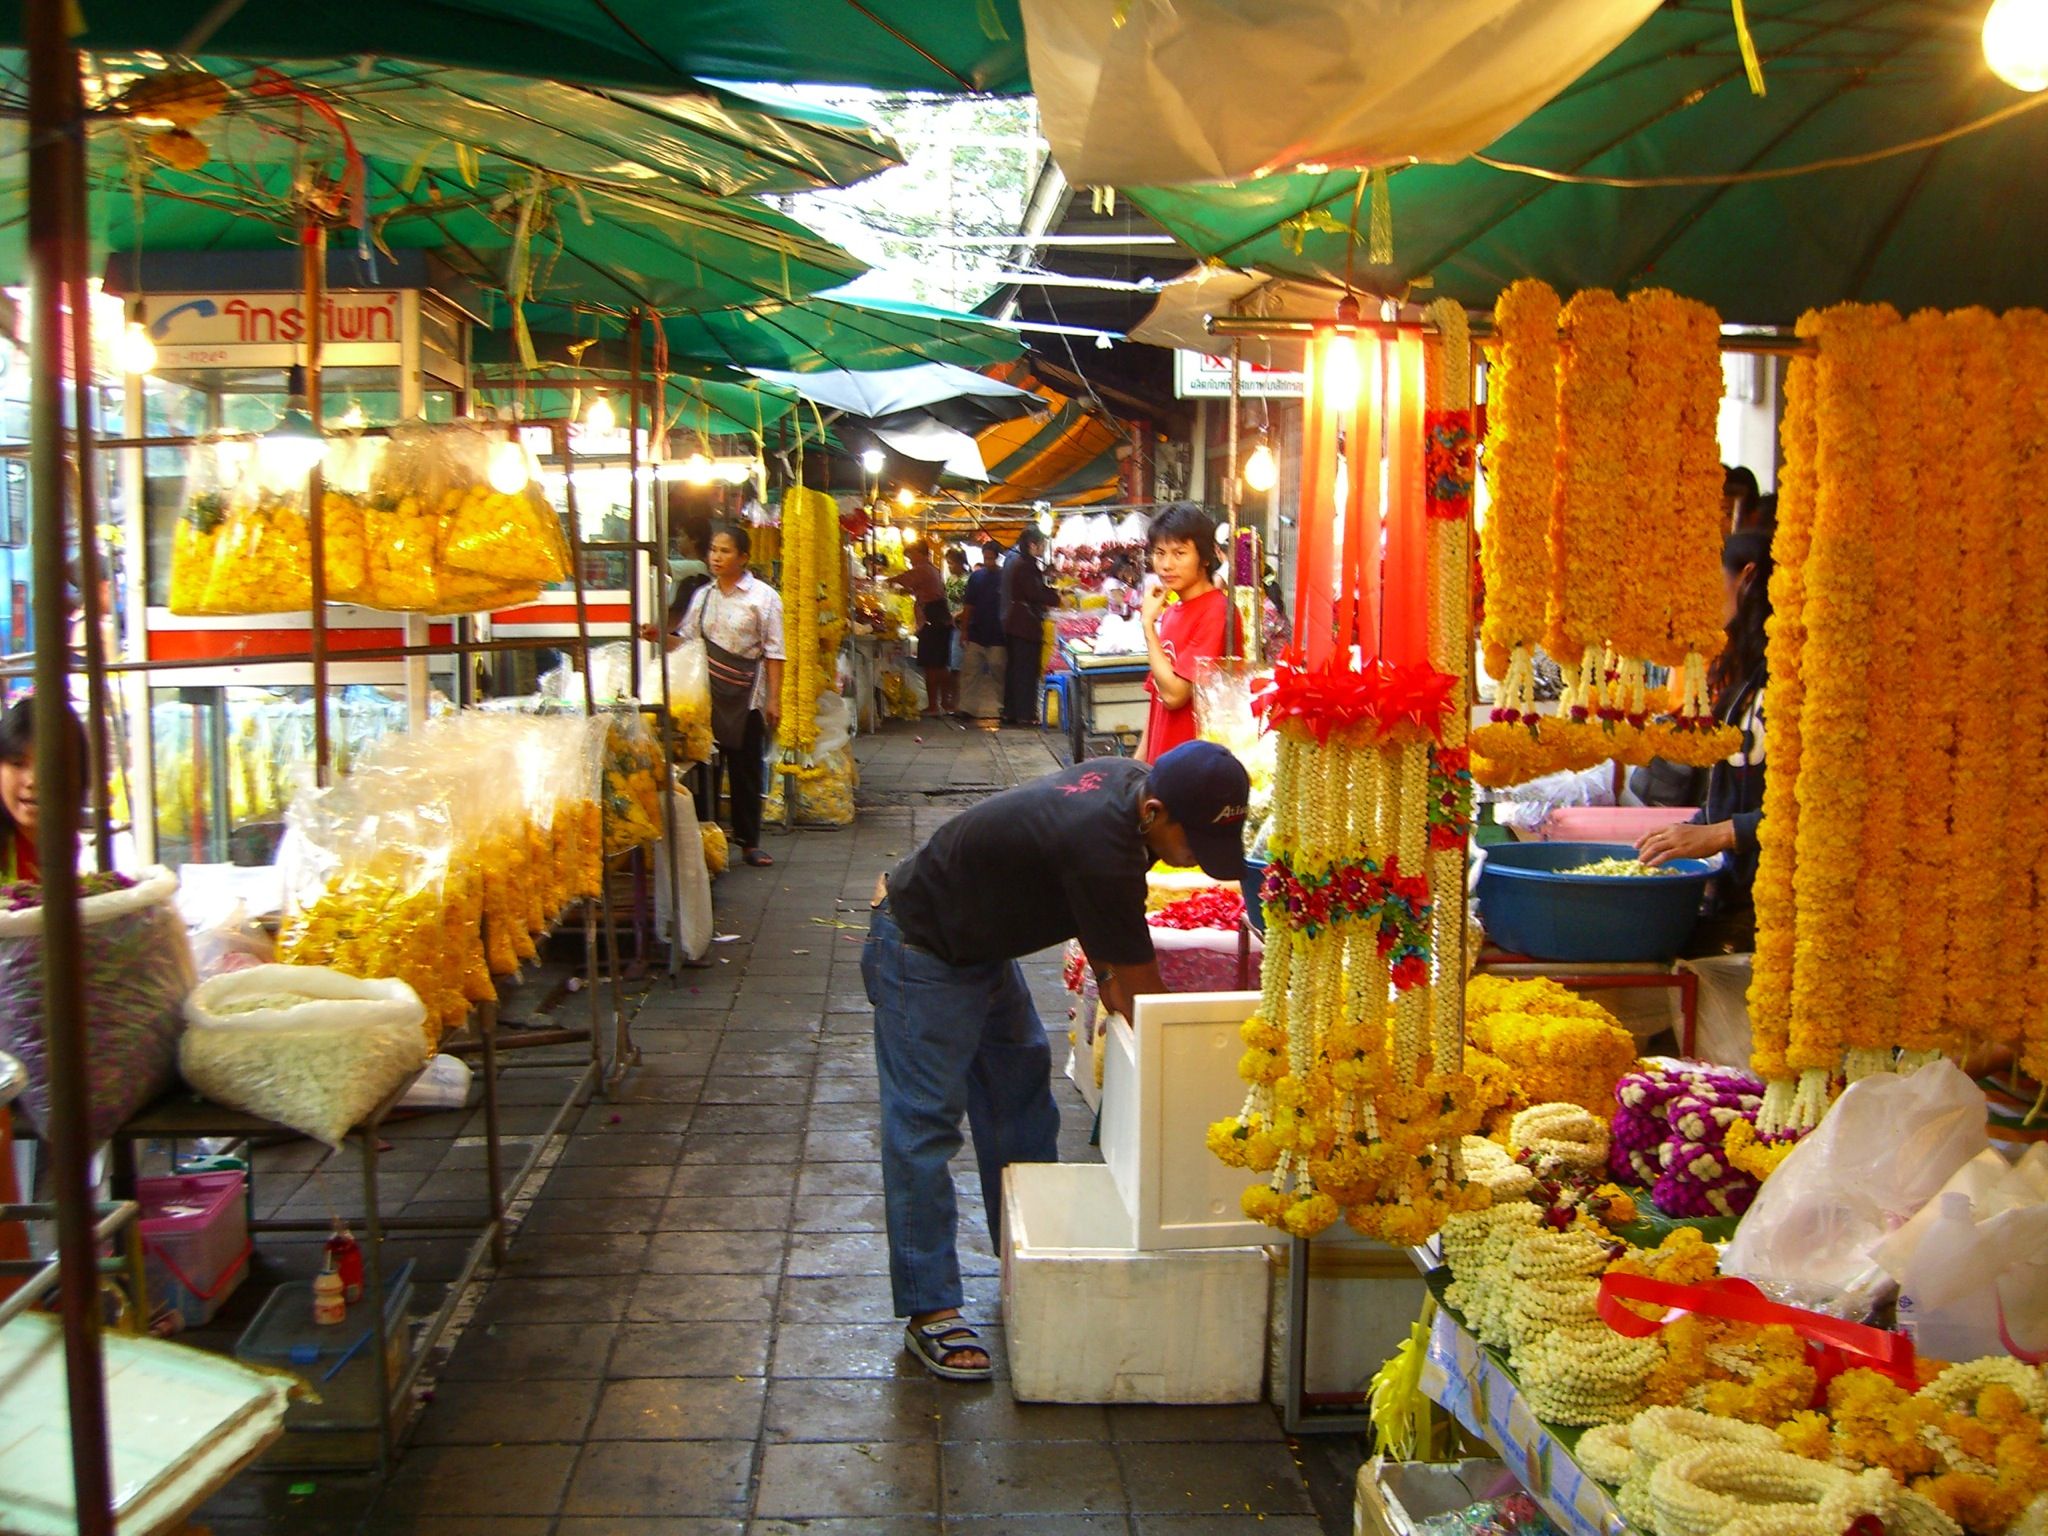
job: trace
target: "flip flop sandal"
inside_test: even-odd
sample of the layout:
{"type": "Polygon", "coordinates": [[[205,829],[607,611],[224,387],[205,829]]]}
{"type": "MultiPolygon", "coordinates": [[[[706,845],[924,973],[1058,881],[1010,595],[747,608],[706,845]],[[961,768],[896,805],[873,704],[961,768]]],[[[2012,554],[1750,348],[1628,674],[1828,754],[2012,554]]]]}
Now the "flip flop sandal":
{"type": "Polygon", "coordinates": [[[752,867],[771,867],[774,863],[772,856],[758,848],[746,850],[743,855],[744,863],[752,867]]]}
{"type": "Polygon", "coordinates": [[[946,1365],[947,1356],[969,1349],[977,1349],[986,1355],[988,1350],[975,1329],[956,1317],[906,1326],[904,1337],[906,1346],[930,1372],[942,1379],[971,1382],[988,1381],[992,1376],[992,1364],[968,1367],[946,1365]]]}

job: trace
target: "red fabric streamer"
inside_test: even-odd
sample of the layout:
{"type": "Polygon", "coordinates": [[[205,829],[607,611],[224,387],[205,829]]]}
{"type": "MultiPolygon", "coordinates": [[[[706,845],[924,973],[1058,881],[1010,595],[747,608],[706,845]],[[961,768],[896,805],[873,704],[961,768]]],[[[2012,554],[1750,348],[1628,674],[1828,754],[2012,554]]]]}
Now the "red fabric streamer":
{"type": "Polygon", "coordinates": [[[1425,448],[1423,422],[1423,340],[1419,333],[1407,330],[1394,341],[1394,386],[1390,408],[1388,515],[1384,575],[1384,618],[1377,654],[1396,664],[1426,663],[1429,658],[1428,634],[1431,603],[1428,563],[1431,535],[1426,511],[1425,448]]]}
{"type": "Polygon", "coordinates": [[[1645,1318],[1621,1303],[1631,1301],[1666,1307],[1672,1314],[1689,1313],[1764,1326],[1785,1325],[1805,1339],[1818,1376],[1817,1401],[1832,1378],[1855,1368],[1876,1370],[1910,1392],[1918,1387],[1913,1342],[1906,1336],[1774,1302],[1748,1281],[1726,1275],[1694,1286],[1611,1272],[1601,1277],[1597,1307],[1599,1315],[1616,1332],[1632,1338],[1645,1338],[1661,1330],[1672,1317],[1645,1318]]]}
{"type": "Polygon", "coordinates": [[[1440,740],[1443,723],[1450,709],[1454,679],[1426,665],[1370,661],[1355,669],[1347,665],[1303,666],[1298,655],[1281,660],[1271,682],[1254,695],[1253,705],[1275,727],[1293,721],[1313,733],[1319,742],[1327,742],[1332,734],[1365,727],[1382,739],[1406,733],[1440,740]]]}
{"type": "Polygon", "coordinates": [[[1307,363],[1303,407],[1303,451],[1300,496],[1300,531],[1295,608],[1296,639],[1311,667],[1327,665],[1334,647],[1333,572],[1334,426],[1329,416],[1325,372],[1329,347],[1339,338],[1319,335],[1305,350],[1307,363]]]}

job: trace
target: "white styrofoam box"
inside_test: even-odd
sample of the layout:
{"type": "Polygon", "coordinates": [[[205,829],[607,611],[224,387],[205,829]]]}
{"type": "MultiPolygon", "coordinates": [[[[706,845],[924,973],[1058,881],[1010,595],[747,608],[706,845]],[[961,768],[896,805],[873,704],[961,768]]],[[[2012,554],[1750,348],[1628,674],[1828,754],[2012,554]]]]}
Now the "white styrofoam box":
{"type": "Polygon", "coordinates": [[[1239,1030],[1260,1002],[1256,992],[1148,994],[1136,1000],[1134,1022],[1112,1021],[1105,1063],[1101,1145],[1122,1197],[1134,1220],[1137,1247],[1145,1251],[1262,1244],[1277,1240],[1271,1229],[1242,1216],[1241,1193],[1256,1175],[1224,1165],[1205,1149],[1208,1125],[1240,1111],[1246,1090],[1236,1068],[1243,1051],[1239,1030]]]}
{"type": "Polygon", "coordinates": [[[1262,1393],[1268,1293],[1266,1251],[1258,1247],[1147,1254],[1133,1249],[1133,1226],[1106,1166],[1089,1164],[1014,1164],[1004,1172],[1002,1304],[1014,1395],[1023,1402],[1208,1404],[1258,1401],[1262,1393]]]}

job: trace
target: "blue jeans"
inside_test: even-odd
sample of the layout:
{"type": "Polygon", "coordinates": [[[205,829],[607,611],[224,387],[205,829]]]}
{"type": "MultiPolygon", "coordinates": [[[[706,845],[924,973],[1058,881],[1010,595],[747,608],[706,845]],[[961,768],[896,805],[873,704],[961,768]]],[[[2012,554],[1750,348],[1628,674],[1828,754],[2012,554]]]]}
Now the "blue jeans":
{"type": "Polygon", "coordinates": [[[861,963],[866,994],[874,1007],[882,1134],[882,1160],[893,1297],[897,1315],[916,1316],[960,1306],[963,1298],[956,1244],[957,1209],[949,1162],[962,1146],[961,1117],[970,1121],[991,1233],[999,1243],[1003,1168],[1014,1162],[1057,1162],[1060,1115],[1051,1090],[1051,1050],[1019,966],[1014,960],[964,967],[951,965],[905,941],[886,903],[873,912],[861,963]]]}

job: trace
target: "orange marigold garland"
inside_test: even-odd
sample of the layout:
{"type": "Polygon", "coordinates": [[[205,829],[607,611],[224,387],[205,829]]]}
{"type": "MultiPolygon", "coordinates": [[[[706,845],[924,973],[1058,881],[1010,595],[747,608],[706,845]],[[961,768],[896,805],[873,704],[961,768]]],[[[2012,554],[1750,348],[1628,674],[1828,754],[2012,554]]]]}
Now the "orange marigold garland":
{"type": "MultiPolygon", "coordinates": [[[[2011,797],[2008,834],[2011,918],[2002,968],[2004,997],[2022,1014],[2019,1045],[2021,1069],[2037,1081],[2048,1081],[2048,876],[2042,872],[2048,857],[2048,800],[2035,793],[2019,793],[2011,797]]],[[[2002,317],[2012,377],[2012,438],[2014,453],[2011,518],[2016,529],[2036,530],[2048,525],[2048,313],[2020,309],[2002,317]]],[[[2006,680],[2010,718],[2010,762],[2030,762],[2048,736],[2048,668],[2037,663],[2013,668],[2006,680]]],[[[2015,540],[2012,605],[2016,632],[2039,631],[2040,615],[2048,614],[2048,541],[2028,532],[2015,540]]]]}
{"type": "Polygon", "coordinates": [[[1633,399],[1628,308],[1609,291],[1589,290],[1576,294],[1562,309],[1557,389],[1557,448],[1548,533],[1550,568],[1544,646],[1565,671],[1566,687],[1557,715],[1542,719],[1538,733],[1567,761],[1598,761],[1633,744],[1634,728],[1644,714],[1640,699],[1624,697],[1611,707],[1606,686],[1606,648],[1620,614],[1620,568],[1629,536],[1628,450],[1633,399]]]}
{"type": "MultiPolygon", "coordinates": [[[[1958,697],[1951,815],[1953,899],[1947,975],[1949,1028],[1964,1048],[1998,1040],[2015,999],[2000,995],[2001,933],[2008,920],[2006,815],[2012,767],[2007,669],[2016,629],[2010,605],[2014,534],[2006,351],[1998,320],[1981,307],[1952,314],[1947,323],[1960,335],[1963,454],[1950,468],[1955,477],[1952,505],[1960,510],[1962,666],[1951,681],[1958,697]]],[[[2022,616],[2038,624],[2039,613],[2022,616]]]]}
{"type": "Polygon", "coordinates": [[[1852,959],[1857,878],[1862,859],[1860,830],[1868,786],[1863,771],[1868,742],[1874,643],[1870,628],[1868,513],[1874,463],[1885,450],[1886,425],[1876,415],[1870,380],[1883,353],[1878,333],[1898,320],[1887,306],[1842,305],[1822,313],[1815,329],[1820,345],[1815,403],[1816,479],[1812,543],[1805,574],[1802,735],[1794,876],[1795,926],[1788,1066],[1801,1076],[1791,1120],[1796,1127],[1817,1124],[1851,1032],[1851,994],[1843,982],[1852,959]]]}
{"type": "MultiPolygon", "coordinates": [[[[1558,297],[1548,284],[1524,278],[1500,293],[1494,311],[1495,365],[1492,371],[1485,464],[1490,498],[1480,549],[1486,597],[1481,636],[1486,668],[1500,689],[1492,722],[1472,733],[1475,752],[1515,770],[1533,760],[1535,712],[1533,652],[1544,628],[1549,562],[1547,542],[1557,444],[1558,297]]],[[[1474,775],[1489,783],[1489,769],[1475,760],[1474,775]]]]}

